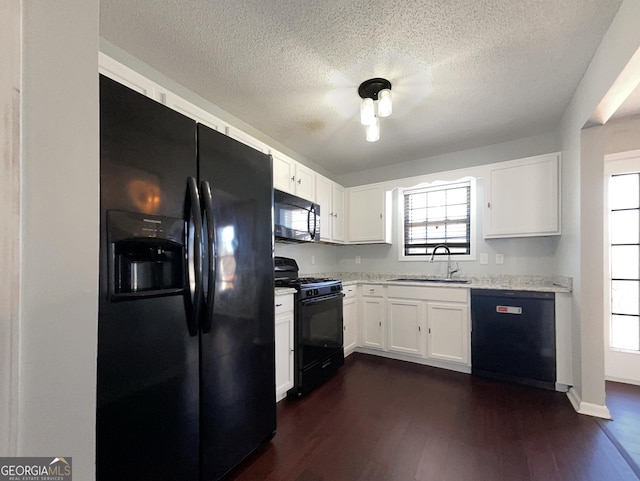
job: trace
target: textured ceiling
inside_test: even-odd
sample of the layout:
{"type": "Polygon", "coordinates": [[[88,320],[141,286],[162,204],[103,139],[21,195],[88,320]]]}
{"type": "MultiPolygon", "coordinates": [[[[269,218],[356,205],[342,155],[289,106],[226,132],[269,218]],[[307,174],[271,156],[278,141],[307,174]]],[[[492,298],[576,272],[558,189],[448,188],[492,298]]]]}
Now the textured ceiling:
{"type": "Polygon", "coordinates": [[[337,175],[548,132],[555,128],[622,0],[330,0],[322,1],[264,0],[101,0],[100,29],[102,37],[272,138],[337,175]],[[365,79],[381,76],[393,83],[394,115],[381,121],[381,141],[367,144],[359,118],[358,85],[365,79]]]}

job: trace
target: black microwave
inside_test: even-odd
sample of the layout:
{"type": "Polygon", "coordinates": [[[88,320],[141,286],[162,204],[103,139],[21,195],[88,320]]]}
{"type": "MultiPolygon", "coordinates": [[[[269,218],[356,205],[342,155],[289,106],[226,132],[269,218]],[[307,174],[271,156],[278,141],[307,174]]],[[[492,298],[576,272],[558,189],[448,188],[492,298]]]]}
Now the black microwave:
{"type": "Polygon", "coordinates": [[[287,242],[318,242],[320,237],[320,206],[310,201],[301,198],[278,190],[274,190],[274,235],[276,241],[287,242]]]}

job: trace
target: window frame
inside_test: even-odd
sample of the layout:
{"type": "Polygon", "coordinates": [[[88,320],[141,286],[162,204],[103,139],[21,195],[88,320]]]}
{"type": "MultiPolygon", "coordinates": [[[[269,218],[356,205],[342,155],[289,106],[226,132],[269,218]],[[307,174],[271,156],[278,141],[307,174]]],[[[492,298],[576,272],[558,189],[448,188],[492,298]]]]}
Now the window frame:
{"type": "MultiPolygon", "coordinates": [[[[439,190],[451,188],[458,186],[469,186],[469,211],[470,215],[469,220],[469,232],[470,254],[451,254],[451,261],[476,261],[476,247],[477,217],[476,213],[477,209],[477,198],[476,179],[472,177],[465,177],[454,181],[437,181],[430,183],[422,183],[411,187],[401,188],[398,189],[398,260],[405,262],[425,262],[430,260],[432,254],[420,255],[405,255],[404,248],[405,243],[404,202],[404,197],[406,193],[410,193],[414,191],[420,191],[439,190]]],[[[445,250],[438,250],[435,255],[434,262],[447,262],[447,255],[445,250]]]]}

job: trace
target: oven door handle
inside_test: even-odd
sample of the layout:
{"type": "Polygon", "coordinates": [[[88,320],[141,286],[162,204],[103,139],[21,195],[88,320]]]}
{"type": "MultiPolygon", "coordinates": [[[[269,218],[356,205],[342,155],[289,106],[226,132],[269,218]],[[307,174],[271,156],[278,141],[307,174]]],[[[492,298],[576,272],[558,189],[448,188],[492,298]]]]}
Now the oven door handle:
{"type": "Polygon", "coordinates": [[[309,299],[304,299],[300,300],[300,303],[304,305],[314,304],[317,303],[333,299],[337,299],[338,298],[343,297],[346,295],[343,293],[340,293],[336,294],[332,294],[320,297],[309,299]]]}

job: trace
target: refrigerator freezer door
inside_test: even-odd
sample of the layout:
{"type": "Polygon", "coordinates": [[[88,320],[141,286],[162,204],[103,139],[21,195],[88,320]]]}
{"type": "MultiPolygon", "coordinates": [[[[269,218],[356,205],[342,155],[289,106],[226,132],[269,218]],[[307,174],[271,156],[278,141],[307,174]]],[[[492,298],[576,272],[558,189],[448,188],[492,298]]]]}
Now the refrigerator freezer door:
{"type": "Polygon", "coordinates": [[[195,125],[193,121],[102,76],[100,82],[101,136],[101,197],[100,284],[98,339],[97,432],[97,481],[182,480],[198,479],[199,427],[198,338],[189,335],[182,294],[151,298],[110,301],[108,289],[110,272],[108,265],[107,211],[115,210],[149,215],[151,222],[161,217],[184,219],[187,178],[197,176],[195,125]]]}
{"type": "Polygon", "coordinates": [[[271,157],[249,147],[204,126],[198,125],[199,180],[208,182],[211,188],[213,223],[215,227],[216,248],[213,316],[210,320],[210,331],[201,335],[202,459],[203,479],[218,479],[275,433],[274,291],[271,157]]]}

